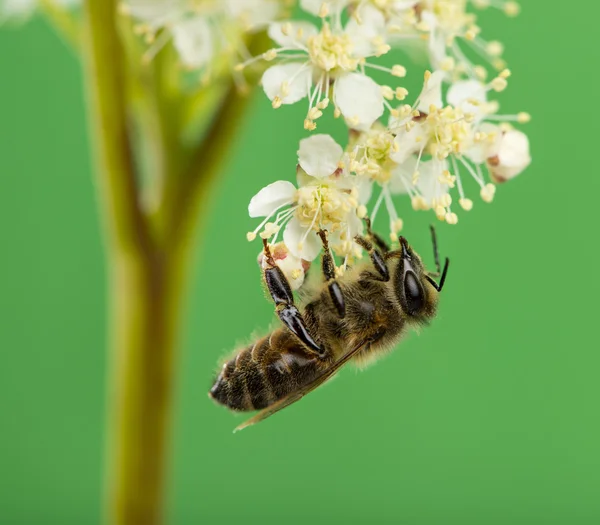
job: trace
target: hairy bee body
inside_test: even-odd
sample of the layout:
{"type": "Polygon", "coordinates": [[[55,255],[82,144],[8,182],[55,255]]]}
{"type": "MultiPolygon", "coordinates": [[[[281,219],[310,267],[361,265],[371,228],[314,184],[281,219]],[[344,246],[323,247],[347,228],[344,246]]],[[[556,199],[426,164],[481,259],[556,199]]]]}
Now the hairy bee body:
{"type": "Polygon", "coordinates": [[[327,366],[326,362],[315,357],[284,328],[280,328],[241,351],[232,359],[225,364],[210,393],[215,400],[233,410],[240,411],[248,411],[262,409],[283,398],[312,380],[327,366]]]}
{"type": "MultiPolygon", "coordinates": [[[[354,356],[353,361],[360,366],[366,364],[396,344],[407,327],[423,321],[421,316],[414,318],[408,316],[402,306],[393,280],[386,282],[375,279],[370,264],[366,263],[352,270],[338,280],[345,303],[345,316],[341,318],[332,300],[326,283],[312,291],[305,292],[302,313],[306,326],[318,345],[325,350],[323,356],[318,356],[285,327],[280,328],[238,353],[236,357],[225,363],[210,392],[211,398],[235,411],[248,411],[265,408],[297,391],[317,378],[350,349],[356,347],[362,341],[371,341],[354,356]]],[[[438,294],[430,286],[424,286],[427,305],[422,315],[428,317],[433,316],[438,294]]]]}

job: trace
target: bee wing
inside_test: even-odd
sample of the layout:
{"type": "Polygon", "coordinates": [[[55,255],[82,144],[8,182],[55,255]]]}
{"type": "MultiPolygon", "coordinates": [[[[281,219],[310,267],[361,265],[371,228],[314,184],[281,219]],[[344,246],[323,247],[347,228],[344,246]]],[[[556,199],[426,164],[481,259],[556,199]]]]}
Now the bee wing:
{"type": "Polygon", "coordinates": [[[371,340],[362,342],[339,359],[312,381],[308,383],[299,389],[262,410],[254,416],[235,428],[234,432],[236,432],[260,422],[286,407],[294,403],[321,385],[330,378],[345,364],[362,349],[365,345],[369,344],[371,340]]]}

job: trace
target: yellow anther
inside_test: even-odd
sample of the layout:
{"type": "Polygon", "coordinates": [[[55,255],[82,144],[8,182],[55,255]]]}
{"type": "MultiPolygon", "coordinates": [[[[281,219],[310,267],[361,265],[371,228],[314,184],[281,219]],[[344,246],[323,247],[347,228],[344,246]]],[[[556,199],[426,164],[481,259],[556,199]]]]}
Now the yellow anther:
{"type": "Polygon", "coordinates": [[[324,18],[328,16],[329,12],[329,7],[327,3],[325,2],[323,2],[320,7],[318,14],[318,15],[320,18],[324,18]]]}
{"type": "Polygon", "coordinates": [[[531,121],[531,116],[529,113],[525,112],[519,112],[517,116],[517,121],[522,124],[523,124],[527,123],[531,121]]]}
{"type": "Polygon", "coordinates": [[[455,59],[452,57],[446,57],[445,59],[441,61],[440,66],[441,70],[448,72],[454,70],[456,65],[455,59]]]}
{"type": "Polygon", "coordinates": [[[520,12],[520,6],[517,2],[513,1],[509,1],[504,4],[503,9],[506,15],[512,17],[517,16],[520,12]]]}
{"type": "Polygon", "coordinates": [[[459,200],[459,204],[462,208],[462,209],[466,211],[470,211],[473,207],[473,203],[471,199],[466,198],[462,198],[460,199],[459,200]]]}
{"type": "Polygon", "coordinates": [[[287,22],[281,25],[281,31],[283,35],[288,36],[289,36],[292,30],[292,24],[289,22],[287,22]]]}
{"type": "Polygon", "coordinates": [[[277,50],[275,49],[271,49],[265,52],[264,52],[262,56],[265,61],[270,61],[274,60],[277,56],[277,50]]]}
{"type": "Polygon", "coordinates": [[[458,220],[456,213],[449,212],[445,215],[445,219],[448,224],[453,225],[457,224],[458,220]]]}
{"type": "Polygon", "coordinates": [[[508,84],[507,80],[505,78],[498,76],[492,80],[490,84],[493,90],[497,92],[500,92],[505,90],[508,84]]]}
{"type": "Polygon", "coordinates": [[[395,96],[395,92],[394,91],[390,86],[384,85],[381,86],[382,96],[388,100],[393,100],[395,96]]]}
{"type": "Polygon", "coordinates": [[[483,200],[488,203],[492,202],[496,191],[496,186],[493,184],[489,183],[482,187],[481,190],[480,194],[482,199],[483,200]]]}
{"type": "Polygon", "coordinates": [[[392,67],[391,72],[392,70],[392,75],[398,77],[405,77],[407,73],[407,71],[405,67],[397,64],[392,67]]]}
{"type": "Polygon", "coordinates": [[[486,45],[486,49],[487,53],[491,56],[497,57],[502,55],[504,51],[504,47],[502,43],[498,41],[491,41],[486,45]]]}
{"type": "Polygon", "coordinates": [[[400,101],[405,99],[409,93],[408,90],[402,87],[398,87],[395,91],[395,95],[396,99],[400,101]]]}

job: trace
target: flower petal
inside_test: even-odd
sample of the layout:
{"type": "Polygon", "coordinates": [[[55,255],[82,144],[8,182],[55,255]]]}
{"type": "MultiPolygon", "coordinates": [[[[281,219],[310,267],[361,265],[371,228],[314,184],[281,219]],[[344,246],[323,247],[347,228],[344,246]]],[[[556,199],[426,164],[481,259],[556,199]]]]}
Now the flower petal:
{"type": "Polygon", "coordinates": [[[444,195],[449,194],[449,186],[440,182],[440,177],[443,171],[447,169],[447,161],[442,161],[432,160],[419,163],[419,175],[417,183],[417,187],[421,193],[423,198],[429,206],[432,206],[434,200],[438,200],[444,195]]]}
{"type": "Polygon", "coordinates": [[[314,230],[309,231],[306,236],[307,229],[302,227],[295,216],[288,223],[284,231],[283,238],[286,245],[291,254],[299,258],[309,261],[314,260],[318,255],[322,246],[321,241],[314,230]]]}
{"type": "Polygon", "coordinates": [[[330,135],[322,134],[317,134],[301,140],[298,152],[298,159],[300,166],[308,175],[318,178],[323,178],[331,175],[337,170],[339,162],[343,154],[343,149],[330,135]]]}
{"type": "Polygon", "coordinates": [[[266,70],[262,78],[263,90],[271,101],[276,97],[280,97],[283,104],[293,104],[304,98],[308,95],[312,79],[312,69],[304,64],[295,62],[281,65],[275,65],[266,70]],[[287,83],[287,92],[284,96],[282,93],[282,86],[284,82],[287,83]]]}
{"type": "Polygon", "coordinates": [[[296,192],[296,188],[291,182],[285,181],[276,181],[263,188],[252,198],[248,207],[249,216],[253,218],[258,217],[265,217],[269,215],[278,208],[287,203],[293,202],[296,192]]]}
{"type": "Polygon", "coordinates": [[[465,156],[477,165],[485,162],[487,158],[491,157],[497,154],[502,138],[502,132],[498,125],[485,122],[477,128],[477,133],[487,135],[487,140],[475,142],[465,151],[465,156]]]}
{"type": "Polygon", "coordinates": [[[347,230],[349,239],[354,239],[355,236],[362,234],[363,230],[363,221],[354,213],[348,214],[347,223],[347,230]]]}
{"type": "Polygon", "coordinates": [[[446,99],[449,104],[461,109],[466,113],[472,113],[478,116],[482,113],[482,104],[487,103],[487,91],[485,85],[476,80],[457,81],[451,85],[448,91],[446,99]]]}
{"type": "Polygon", "coordinates": [[[145,22],[153,28],[157,29],[164,26],[175,18],[179,14],[177,9],[175,9],[172,0],[156,0],[153,2],[147,2],[147,0],[128,0],[124,5],[124,9],[127,14],[132,17],[145,22]]]}
{"type": "Polygon", "coordinates": [[[246,29],[252,30],[265,26],[277,18],[281,11],[282,7],[277,1],[263,0],[221,0],[226,7],[230,16],[243,22],[246,29]]]}
{"type": "Polygon", "coordinates": [[[412,185],[412,181],[413,175],[416,169],[417,159],[416,157],[411,155],[405,161],[394,168],[389,184],[390,191],[394,194],[407,194],[409,189],[412,185]]]}
{"type": "MultiPolygon", "coordinates": [[[[284,242],[279,242],[269,247],[273,258],[288,280],[292,290],[296,290],[301,287],[305,279],[306,273],[310,266],[310,263],[292,255],[289,251],[284,242]]],[[[264,252],[262,249],[258,256],[258,263],[261,269],[267,268],[268,266],[264,252]]]]}
{"type": "Polygon", "coordinates": [[[500,143],[498,152],[496,156],[488,160],[492,176],[496,182],[504,182],[513,178],[522,172],[531,162],[529,143],[528,137],[523,132],[516,130],[510,130],[503,135],[500,143]]]}
{"type": "MultiPolygon", "coordinates": [[[[306,12],[315,16],[319,16],[320,11],[322,6],[324,2],[323,0],[300,0],[300,8],[306,12]]],[[[327,3],[331,11],[332,10],[342,10],[349,0],[329,0],[327,3]]]]}
{"type": "Polygon", "coordinates": [[[276,22],[269,25],[268,30],[268,36],[276,43],[282,47],[302,48],[308,37],[318,34],[318,29],[311,23],[303,21],[292,21],[290,22],[276,22]],[[288,29],[287,34],[282,33],[284,25],[288,29]]]}
{"type": "Polygon", "coordinates": [[[403,163],[412,155],[418,152],[425,143],[423,136],[423,130],[421,125],[417,123],[407,132],[404,126],[400,128],[394,140],[394,147],[389,157],[395,162],[399,164],[403,163]]]}
{"type": "Polygon", "coordinates": [[[356,187],[358,191],[358,200],[359,204],[366,205],[369,201],[372,195],[373,181],[370,177],[356,177],[356,187]]]}
{"type": "Polygon", "coordinates": [[[362,4],[359,10],[360,22],[353,16],[346,25],[344,31],[351,39],[353,46],[353,56],[358,57],[368,57],[376,54],[377,47],[374,43],[375,39],[384,35],[385,29],[385,18],[382,12],[369,4],[362,4]]]}
{"type": "Polygon", "coordinates": [[[359,73],[346,73],[338,78],[335,83],[334,91],[335,95],[335,103],[352,128],[362,131],[366,131],[384,112],[384,101],[381,88],[376,82],[369,77],[359,73]]]}
{"type": "Polygon", "coordinates": [[[428,113],[431,105],[435,106],[436,108],[440,108],[443,106],[442,95],[442,84],[445,74],[443,71],[434,71],[431,75],[423,89],[419,98],[418,110],[423,112],[428,113]]]}
{"type": "Polygon", "coordinates": [[[186,66],[195,68],[200,67],[211,61],[214,53],[213,38],[213,34],[210,26],[206,19],[202,17],[198,17],[190,19],[184,20],[174,25],[172,29],[173,37],[173,43],[179,54],[182,62],[186,66]]]}

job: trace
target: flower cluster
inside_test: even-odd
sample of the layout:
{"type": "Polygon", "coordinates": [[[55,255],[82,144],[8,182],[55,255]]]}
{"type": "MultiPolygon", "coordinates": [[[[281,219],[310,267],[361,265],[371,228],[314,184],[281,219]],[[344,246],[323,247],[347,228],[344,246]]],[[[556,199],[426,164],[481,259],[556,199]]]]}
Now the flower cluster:
{"type": "Polygon", "coordinates": [[[490,96],[505,90],[511,73],[501,57],[503,45],[483,40],[471,8],[497,7],[510,16],[518,14],[518,4],[496,0],[300,0],[301,8],[318,19],[316,24],[303,21],[280,21],[269,24],[268,33],[276,46],[261,55],[241,62],[235,69],[240,73],[248,64],[262,60],[269,64],[262,78],[262,87],[274,108],[309,100],[303,128],[312,132],[328,107],[333,106],[333,117],[343,117],[350,134],[345,149],[329,135],[317,134],[301,140],[298,153],[297,186],[287,181],[277,181],[260,190],[250,201],[249,216],[265,218],[248,236],[249,241],[259,236],[276,245],[286,268],[293,269],[294,275],[288,275],[295,288],[301,285],[303,268],[318,256],[322,245],[317,231],[327,229],[333,252],[344,260],[339,270],[343,271],[348,263],[362,255],[353,238],[362,231],[362,219],[368,214],[373,222],[383,204],[388,210],[391,242],[396,241],[403,224],[396,207],[396,199],[408,196],[413,210],[432,210],[438,219],[452,225],[459,221],[454,202],[466,212],[474,206],[466,178],[474,179],[481,201],[492,202],[498,185],[515,177],[531,163],[528,136],[513,127],[514,123],[525,124],[530,118],[526,112],[510,115],[499,114],[499,103],[490,96]],[[424,49],[432,69],[425,72],[422,90],[409,105],[407,89],[393,83],[408,73],[401,64],[385,67],[377,59],[395,48],[411,51],[424,49]],[[466,43],[482,56],[483,64],[473,64],[462,49],[466,43]],[[380,84],[370,74],[375,71],[389,74],[389,84],[380,84]],[[498,70],[489,81],[488,70],[498,70]],[[277,242],[282,231],[283,242],[277,242]]]}
{"type": "Polygon", "coordinates": [[[286,3],[281,0],[125,0],[121,7],[122,12],[136,20],[136,31],[144,36],[149,46],[144,58],[149,61],[171,40],[178,53],[181,65],[189,70],[203,70],[207,82],[210,78],[213,67],[222,63],[225,56],[240,57],[250,57],[249,51],[246,46],[246,37],[266,27],[287,12],[286,3]]]}
{"type": "MultiPolygon", "coordinates": [[[[274,256],[295,287],[301,286],[308,263],[319,255],[322,245],[318,232],[327,229],[331,250],[343,261],[338,271],[363,254],[353,238],[363,230],[363,219],[368,215],[373,223],[383,205],[388,211],[390,241],[395,242],[404,223],[396,206],[408,201],[414,210],[431,210],[438,219],[454,226],[459,220],[458,210],[469,211],[474,205],[474,195],[489,203],[494,199],[497,185],[518,176],[531,162],[528,137],[512,125],[527,123],[530,117],[524,112],[512,115],[501,114],[494,95],[507,89],[511,73],[502,57],[503,44],[485,40],[477,21],[477,9],[494,8],[514,17],[520,7],[512,0],[296,0],[305,16],[297,20],[289,19],[295,0],[122,0],[119,11],[133,21],[132,26],[143,39],[143,60],[150,61],[168,44],[182,69],[198,71],[203,82],[229,74],[239,87],[246,87],[247,67],[262,72],[261,85],[273,108],[284,113],[284,105],[307,104],[302,126],[311,136],[300,141],[295,183],[281,179],[268,185],[251,198],[249,216],[263,219],[247,239],[263,238],[272,244],[274,256]],[[400,82],[407,76],[407,68],[384,57],[398,48],[411,57],[426,56],[427,66],[421,91],[413,98],[400,82]],[[347,143],[343,146],[321,131],[328,114],[344,122],[349,131],[347,143]],[[271,48],[253,57],[247,44],[259,33],[271,38],[271,48]]],[[[76,7],[82,0],[0,0],[0,17],[25,15],[39,4],[59,6],[62,10],[76,7]]],[[[139,52],[139,40],[131,39],[139,52]]]]}

